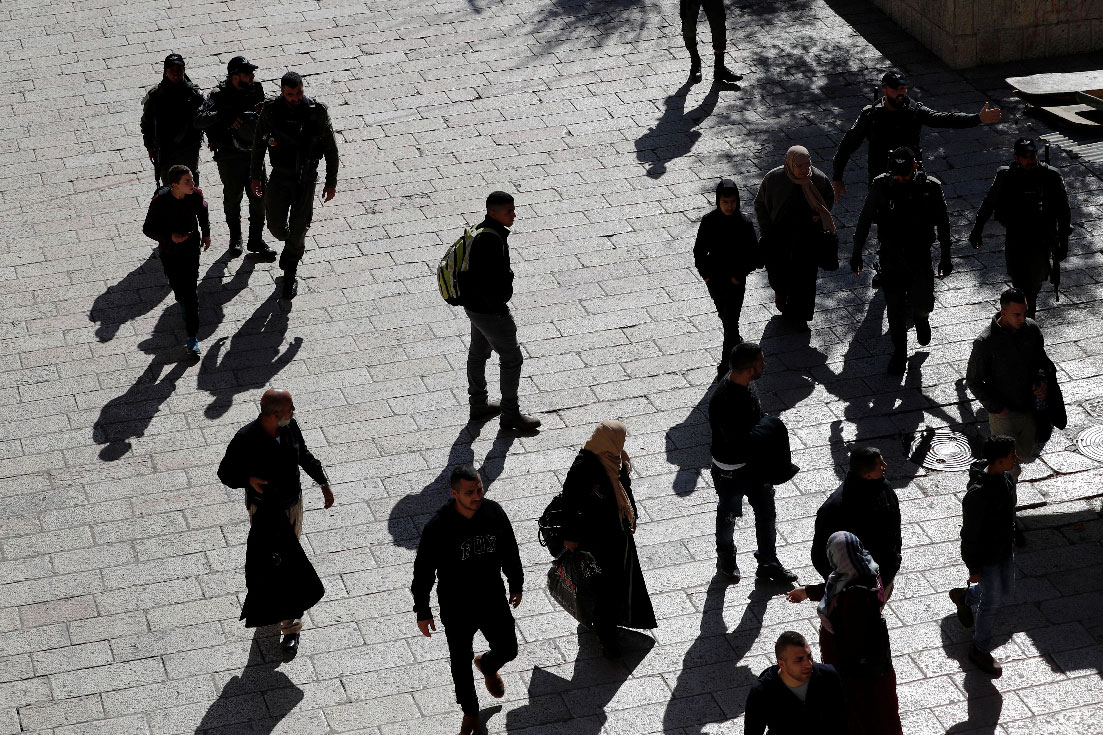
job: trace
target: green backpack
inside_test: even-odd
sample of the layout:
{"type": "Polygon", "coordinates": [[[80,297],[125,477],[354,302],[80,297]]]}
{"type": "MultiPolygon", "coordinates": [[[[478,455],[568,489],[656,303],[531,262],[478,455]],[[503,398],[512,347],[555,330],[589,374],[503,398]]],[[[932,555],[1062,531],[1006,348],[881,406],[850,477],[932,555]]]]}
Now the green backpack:
{"type": "Polygon", "coordinates": [[[466,226],[462,234],[448,249],[438,265],[437,272],[438,288],[443,299],[449,304],[454,306],[462,304],[459,281],[461,273],[468,270],[472,243],[476,236],[487,231],[494,232],[486,228],[474,229],[466,226]]]}

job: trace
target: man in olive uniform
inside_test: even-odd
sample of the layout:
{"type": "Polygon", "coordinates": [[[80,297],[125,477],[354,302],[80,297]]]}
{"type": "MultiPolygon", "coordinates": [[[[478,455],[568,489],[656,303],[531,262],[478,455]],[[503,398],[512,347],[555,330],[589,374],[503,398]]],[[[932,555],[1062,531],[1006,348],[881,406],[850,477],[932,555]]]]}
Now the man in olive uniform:
{"type": "Polygon", "coordinates": [[[1042,284],[1050,275],[1050,257],[1056,265],[1067,257],[1071,223],[1071,212],[1068,197],[1061,174],[1054,168],[1038,161],[1036,144],[1031,138],[1021,138],[1014,144],[1013,163],[999,168],[982,204],[969,239],[974,248],[981,248],[984,225],[993,214],[1005,228],[1005,262],[1012,286],[1023,291],[1027,298],[1027,317],[1034,319],[1037,299],[1042,284]]]}
{"type": "Polygon", "coordinates": [[[181,54],[173,53],[165,57],[163,78],[159,84],[148,91],[143,101],[143,112],[140,123],[144,144],[154,168],[159,184],[167,185],[167,172],[174,164],[188,167],[197,186],[199,182],[199,154],[203,133],[194,127],[195,116],[203,103],[203,97],[199,87],[192,82],[185,72],[185,62],[181,54]]]}
{"type": "Polygon", "coordinates": [[[279,97],[264,103],[257,123],[251,157],[251,184],[254,195],[264,196],[265,210],[269,230],[274,237],[284,242],[279,264],[283,270],[282,299],[287,303],[297,295],[296,271],[305,250],[305,238],[312,219],[314,195],[319,161],[324,157],[327,165],[322,200],[327,203],[335,196],[339,161],[336,142],[326,105],[304,96],[302,77],[294,72],[288,72],[281,78],[281,93],[279,97]],[[265,150],[270,154],[271,176],[266,185],[262,181],[265,150]]]}
{"type": "Polygon", "coordinates": [[[856,226],[851,263],[852,271],[858,276],[864,267],[862,253],[872,223],[877,223],[878,231],[881,284],[884,290],[893,353],[888,366],[889,374],[902,375],[905,371],[907,351],[907,324],[910,310],[919,344],[928,345],[931,339],[929,316],[934,306],[933,273],[930,249],[937,236],[941,251],[938,273],[940,280],[951,273],[951,236],[947,209],[940,181],[920,171],[914,154],[909,148],[897,148],[890,156],[890,171],[874,179],[856,226]]]}
{"type": "Polygon", "coordinates": [[[935,111],[908,97],[906,82],[900,72],[890,71],[882,75],[881,84],[882,99],[874,104],[865,106],[852,126],[844,136],[834,157],[832,183],[836,203],[847,193],[842,178],[848,161],[864,140],[869,140],[867,160],[868,180],[871,184],[875,177],[888,171],[890,152],[900,147],[908,147],[913,151],[922,169],[922,148],[920,142],[920,133],[923,126],[939,128],[966,128],[997,122],[1001,116],[999,108],[992,108],[986,103],[978,114],[935,111]]]}
{"type": "MultiPolygon", "coordinates": [[[[247,197],[249,205],[249,228],[248,249],[254,257],[274,261],[276,254],[262,239],[264,220],[263,199],[253,193],[251,185],[250,159],[256,123],[264,97],[262,83],[253,80],[256,67],[243,56],[236,56],[228,62],[226,79],[211,92],[197,115],[195,123],[197,128],[206,130],[223,186],[223,202],[229,234],[229,251],[234,258],[242,253],[241,200],[243,194],[247,197]]],[[[266,177],[262,166],[261,172],[262,184],[266,177]]]]}

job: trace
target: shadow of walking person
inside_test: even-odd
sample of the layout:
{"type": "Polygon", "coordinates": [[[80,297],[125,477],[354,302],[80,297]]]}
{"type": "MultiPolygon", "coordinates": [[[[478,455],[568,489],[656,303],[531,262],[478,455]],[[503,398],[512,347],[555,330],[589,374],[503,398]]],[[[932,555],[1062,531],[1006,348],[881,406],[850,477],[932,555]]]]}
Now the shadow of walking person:
{"type": "Polygon", "coordinates": [[[1003,707],[1003,696],[994,684],[992,678],[979,670],[969,662],[969,650],[971,645],[968,631],[964,630],[958,621],[956,614],[944,617],[941,623],[941,636],[943,648],[948,658],[958,661],[966,671],[962,684],[967,696],[967,719],[954,725],[947,730],[947,735],[959,733],[968,733],[972,735],[992,735],[996,733],[1003,707]]]}
{"type": "Polygon", "coordinates": [[[673,492],[679,496],[686,496],[695,492],[700,476],[711,464],[711,432],[708,420],[708,402],[714,390],[710,387],[682,421],[670,428],[665,435],[666,462],[679,467],[673,482],[673,492]]]}
{"type": "Polygon", "coordinates": [[[736,666],[750,651],[759,635],[768,601],[778,589],[777,585],[757,583],[751,591],[739,622],[729,634],[724,618],[725,596],[728,589],[737,589],[718,577],[713,579],[706,593],[699,634],[685,654],[677,681],[663,718],[664,732],[682,732],[688,735],[705,734],[709,725],[734,719],[743,713],[747,694],[759,676],[746,664],[736,666]],[[727,707],[723,707],[712,694],[721,692],[727,707]]]}
{"type": "Polygon", "coordinates": [[[272,627],[256,629],[250,647],[249,657],[241,675],[233,677],[228,681],[217,699],[209,708],[195,731],[195,735],[270,735],[280,721],[302,701],[304,694],[287,675],[277,670],[280,660],[278,635],[271,635],[272,627]],[[262,636],[262,630],[270,633],[262,636]]]}
{"type": "Polygon", "coordinates": [[[636,159],[647,168],[647,176],[656,179],[662,177],[666,172],[668,163],[678,158],[688,155],[703,134],[696,128],[713,113],[719,99],[720,86],[714,85],[699,105],[687,112],[685,108],[687,96],[693,84],[687,80],[682,86],[664,101],[665,111],[653,127],[635,141],[636,159]]]}
{"type": "Polygon", "coordinates": [[[88,315],[90,321],[98,324],[95,333],[99,342],[108,342],[114,338],[123,324],[146,315],[159,305],[171,291],[155,249],[145,261],[95,299],[88,315]]]}

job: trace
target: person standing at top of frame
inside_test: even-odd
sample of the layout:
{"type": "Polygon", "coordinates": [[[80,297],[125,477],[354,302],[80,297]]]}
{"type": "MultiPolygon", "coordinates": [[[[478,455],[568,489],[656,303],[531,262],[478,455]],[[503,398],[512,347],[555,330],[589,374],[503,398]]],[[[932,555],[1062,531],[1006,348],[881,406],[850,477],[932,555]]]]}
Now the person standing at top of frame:
{"type": "Polygon", "coordinates": [[[306,233],[312,221],[314,196],[320,159],[327,161],[322,198],[324,203],[332,200],[336,194],[339,161],[336,140],[326,105],[304,95],[303,79],[298,73],[288,71],[281,79],[280,96],[263,104],[253,140],[250,171],[253,196],[264,196],[265,213],[269,230],[275,238],[285,243],[278,262],[284,272],[281,297],[286,304],[298,294],[297,269],[304,254],[306,233]],[[266,185],[262,182],[265,150],[270,155],[271,175],[266,185]]]}
{"type": "Polygon", "coordinates": [[[991,108],[987,102],[977,114],[936,111],[908,97],[907,82],[898,71],[888,71],[881,78],[881,100],[862,109],[857,119],[844,136],[833,159],[832,186],[836,202],[840,201],[846,193],[844,174],[848,161],[864,140],[869,140],[867,159],[867,176],[870,183],[879,175],[889,171],[889,153],[900,147],[908,147],[914,152],[922,169],[922,151],[920,133],[923,126],[939,128],[967,128],[999,121],[1002,112],[997,108],[991,108]]]}
{"type": "Polygon", "coordinates": [[[724,56],[726,49],[726,24],[724,0],[680,0],[679,12],[681,20],[683,38],[691,59],[690,80],[694,84],[702,81],[702,61],[697,48],[697,28],[700,11],[703,7],[712,35],[714,62],[714,82],[718,84],[732,86],[743,77],[727,68],[724,62],[724,56]]]}
{"type": "Polygon", "coordinates": [[[140,123],[143,141],[160,185],[168,186],[167,172],[174,165],[185,165],[192,174],[195,185],[199,185],[199,153],[204,132],[193,127],[197,112],[203,103],[202,92],[185,73],[185,60],[179,53],[171,53],[165,58],[163,77],[159,84],[148,91],[143,100],[143,111],[140,123]]]}

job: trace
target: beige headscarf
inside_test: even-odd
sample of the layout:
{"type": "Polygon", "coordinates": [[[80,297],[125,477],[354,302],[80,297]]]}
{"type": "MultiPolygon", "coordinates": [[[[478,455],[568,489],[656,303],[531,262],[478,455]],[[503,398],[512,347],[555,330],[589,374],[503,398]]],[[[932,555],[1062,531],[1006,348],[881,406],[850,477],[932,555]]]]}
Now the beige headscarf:
{"type": "Polygon", "coordinates": [[[791,146],[785,155],[784,168],[787,178],[793,183],[802,187],[804,195],[808,204],[820,217],[823,228],[835,234],[837,229],[823,196],[813,182],[810,170],[807,176],[801,177],[796,174],[796,165],[806,163],[811,164],[810,152],[804,146],[791,146]]]}
{"type": "Polygon", "coordinates": [[[621,516],[630,530],[634,533],[636,526],[636,520],[630,499],[620,480],[621,466],[631,469],[630,459],[624,448],[626,437],[626,427],[621,421],[609,420],[599,424],[583,448],[593,453],[598,457],[611,481],[621,516]]]}

